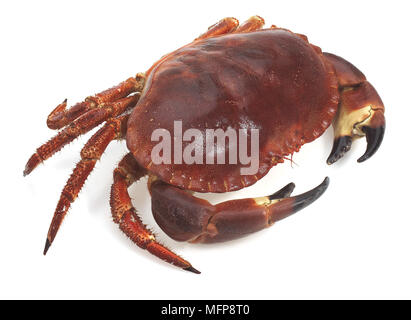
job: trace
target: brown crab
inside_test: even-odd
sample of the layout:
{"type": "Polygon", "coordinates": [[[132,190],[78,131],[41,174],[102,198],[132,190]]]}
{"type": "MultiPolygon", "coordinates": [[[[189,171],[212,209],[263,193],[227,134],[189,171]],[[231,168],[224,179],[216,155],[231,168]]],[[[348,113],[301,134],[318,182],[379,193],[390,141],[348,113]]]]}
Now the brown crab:
{"type": "Polygon", "coordinates": [[[189,271],[199,273],[188,262],[157,242],[155,236],[143,224],[131,202],[127,189],[133,183],[146,175],[150,176],[148,185],[152,198],[152,210],[156,221],[165,233],[175,240],[205,243],[232,240],[265,228],[310,204],[324,192],[328,184],[328,177],[316,188],[302,195],[290,197],[295,185],[290,184],[272,195],[260,198],[235,200],[213,205],[192,195],[189,191],[204,192],[228,192],[252,185],[266,174],[275,165],[299,150],[302,145],[320,137],[333,121],[335,136],[334,145],[327,162],[331,165],[349,150],[353,139],[366,136],[368,144],[366,152],[358,161],[363,162],[374,154],[382,142],[385,127],[384,106],[376,91],[357,68],[340,57],[322,52],[320,48],[309,43],[306,36],[273,26],[263,30],[264,20],[255,15],[240,26],[235,18],[226,18],[211,27],[202,35],[189,44],[161,58],[147,72],[128,79],[117,86],[90,97],[68,109],[65,101],[52,111],[47,120],[48,128],[63,129],[52,139],[37,149],[27,163],[24,175],[28,174],[38,165],[80,135],[105,122],[104,126],[91,137],[81,152],[81,158],[63,190],[48,233],[44,254],[49,248],[71,204],[77,196],[85,181],[109,143],[115,139],[126,139],[130,153],[123,158],[115,170],[110,202],[113,218],[123,232],[140,247],[168,262],[189,271]],[[149,138],[156,128],[164,128],[172,132],[174,120],[182,120],[183,130],[194,128],[204,131],[208,128],[258,128],[260,132],[258,172],[254,175],[241,175],[239,164],[154,164],[150,155],[155,143],[149,138]]]}

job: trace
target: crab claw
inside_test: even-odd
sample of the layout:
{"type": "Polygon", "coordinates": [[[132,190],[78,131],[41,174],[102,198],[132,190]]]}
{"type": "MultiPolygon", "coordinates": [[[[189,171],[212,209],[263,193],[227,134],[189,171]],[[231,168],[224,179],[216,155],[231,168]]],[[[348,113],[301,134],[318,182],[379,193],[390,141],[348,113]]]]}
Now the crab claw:
{"type": "Polygon", "coordinates": [[[327,160],[329,165],[334,163],[340,159],[344,154],[350,150],[353,140],[361,137],[366,136],[368,145],[365,154],[357,162],[363,162],[375,154],[382,142],[385,128],[384,105],[376,90],[366,79],[363,73],[352,64],[341,57],[328,53],[324,53],[324,57],[334,66],[339,85],[340,97],[339,109],[333,123],[335,139],[331,153],[327,160]]]}
{"type": "MultiPolygon", "coordinates": [[[[269,213],[269,226],[275,222],[283,219],[303,209],[311,204],[315,201],[325,192],[329,185],[330,180],[327,176],[321,184],[311,190],[299,195],[293,197],[289,197],[292,191],[289,185],[277,192],[281,192],[287,188],[290,188],[291,191],[287,194],[286,192],[283,197],[274,198],[268,197],[271,203],[267,206],[269,213]]],[[[293,185],[292,189],[294,189],[293,185]]]]}
{"type": "Polygon", "coordinates": [[[278,199],[285,198],[289,197],[294,190],[295,189],[295,185],[294,183],[290,183],[278,191],[268,197],[269,200],[274,200],[278,199]]]}
{"type": "Polygon", "coordinates": [[[289,184],[282,189],[271,196],[251,199],[242,199],[229,201],[216,205],[216,212],[212,218],[208,220],[208,224],[205,230],[208,231],[190,242],[200,243],[210,243],[227,241],[236,239],[257,231],[270,227],[276,222],[286,218],[303,209],[311,204],[315,201],[325,192],[329,185],[329,179],[327,176],[321,184],[309,191],[299,195],[291,197],[290,196],[294,188],[294,184],[289,184]]]}
{"type": "Polygon", "coordinates": [[[374,128],[369,126],[365,126],[361,129],[365,132],[367,141],[367,147],[366,151],[363,156],[362,156],[357,160],[360,164],[361,163],[367,160],[376,153],[376,152],[379,148],[383,140],[385,131],[385,125],[383,125],[376,128],[374,128]]]}
{"type": "Polygon", "coordinates": [[[352,141],[353,140],[351,136],[343,136],[341,137],[337,137],[335,138],[332,150],[327,160],[327,164],[331,165],[337,161],[344,156],[345,153],[347,152],[351,149],[352,141]]]}
{"type": "Polygon", "coordinates": [[[295,186],[292,182],[272,195],[263,197],[231,200],[214,205],[203,199],[199,199],[183,190],[158,180],[151,183],[149,187],[152,198],[152,208],[154,217],[158,225],[168,236],[177,241],[188,241],[192,243],[211,243],[228,241],[240,238],[271,226],[276,222],[290,216],[311,204],[323,194],[329,185],[329,180],[328,176],[321,184],[309,191],[299,195],[290,197],[295,186]]]}
{"type": "Polygon", "coordinates": [[[319,198],[327,189],[329,185],[330,180],[327,176],[321,184],[311,190],[297,196],[293,197],[294,201],[294,212],[296,212],[306,207],[311,204],[319,198]]]}
{"type": "Polygon", "coordinates": [[[385,127],[384,106],[378,94],[370,83],[366,81],[355,87],[346,89],[341,92],[341,99],[339,111],[334,123],[334,131],[335,137],[332,150],[327,160],[327,164],[332,164],[339,160],[344,154],[350,150],[353,140],[366,136],[367,142],[367,149],[364,155],[358,159],[358,162],[363,162],[375,154],[382,142],[384,135],[385,127]]]}

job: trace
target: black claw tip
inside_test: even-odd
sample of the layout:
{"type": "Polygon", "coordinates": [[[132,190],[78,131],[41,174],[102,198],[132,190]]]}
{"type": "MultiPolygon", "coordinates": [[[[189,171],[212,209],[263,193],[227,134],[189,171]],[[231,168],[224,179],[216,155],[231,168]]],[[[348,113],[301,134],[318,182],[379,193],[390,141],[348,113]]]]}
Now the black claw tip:
{"type": "Polygon", "coordinates": [[[295,184],[294,183],[290,183],[278,191],[268,197],[270,199],[268,200],[273,200],[278,199],[285,198],[289,197],[295,188],[295,184]]]}
{"type": "Polygon", "coordinates": [[[302,194],[295,197],[294,198],[295,200],[294,205],[293,212],[296,212],[306,207],[312,203],[316,200],[325,192],[329,185],[330,180],[327,176],[322,183],[320,185],[313,189],[307,192],[302,194]]]}
{"type": "Polygon", "coordinates": [[[193,267],[191,266],[187,268],[184,268],[184,270],[192,272],[196,274],[201,274],[201,272],[193,267]]]}
{"type": "Polygon", "coordinates": [[[337,161],[344,156],[344,154],[350,150],[351,149],[352,141],[352,137],[348,136],[344,136],[336,138],[335,138],[332,150],[327,160],[327,164],[331,165],[337,161]]]}
{"type": "Polygon", "coordinates": [[[379,128],[373,128],[368,126],[364,126],[363,125],[362,130],[366,135],[367,143],[367,147],[366,151],[363,156],[360,157],[357,161],[357,162],[361,163],[367,160],[373,156],[379,148],[383,140],[385,131],[385,126],[377,127],[379,128]]]}
{"type": "Polygon", "coordinates": [[[51,245],[51,243],[47,237],[46,241],[45,246],[43,253],[43,255],[47,255],[46,254],[51,245]]]}

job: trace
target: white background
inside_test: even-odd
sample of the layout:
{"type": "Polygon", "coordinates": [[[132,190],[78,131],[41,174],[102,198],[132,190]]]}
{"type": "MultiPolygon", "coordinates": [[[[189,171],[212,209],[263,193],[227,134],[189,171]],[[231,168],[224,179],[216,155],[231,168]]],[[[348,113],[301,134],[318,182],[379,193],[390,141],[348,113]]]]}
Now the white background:
{"type": "Polygon", "coordinates": [[[410,110],[410,27],[408,2],[404,1],[233,1],[208,1],[94,1],[2,1],[0,6],[1,187],[0,232],[0,298],[174,298],[279,299],[292,298],[411,298],[411,218],[409,186],[410,110]],[[266,230],[241,240],[217,245],[192,245],[172,241],[156,226],[150,212],[150,202],[145,181],[130,188],[134,203],[146,223],[158,233],[160,239],[202,271],[201,275],[187,273],[166,264],[133,245],[112,221],[108,203],[113,168],[127,151],[124,143],[115,142],[110,145],[73,206],[47,256],[42,255],[46,235],[60,192],[79,157],[79,151],[91,133],[75,141],[24,179],[22,173],[26,161],[36,148],[54,134],[46,125],[45,120],[50,111],[67,96],[72,104],[147,69],[161,56],[190,41],[219,19],[230,15],[243,20],[254,14],[263,15],[268,25],[274,24],[307,35],[312,43],[346,58],[359,67],[378,90],[386,106],[387,129],[385,141],[377,154],[363,165],[355,162],[365,149],[365,139],[355,143],[351,152],[337,164],[329,167],[325,162],[332,145],[332,133],[329,129],[319,140],[303,147],[293,158],[297,164],[292,168],[289,162],[279,165],[254,186],[237,193],[205,196],[214,203],[227,199],[268,195],[292,181],[297,184],[296,193],[304,192],[321,182],[326,175],[331,179],[330,187],[321,199],[306,209],[266,230]]]}

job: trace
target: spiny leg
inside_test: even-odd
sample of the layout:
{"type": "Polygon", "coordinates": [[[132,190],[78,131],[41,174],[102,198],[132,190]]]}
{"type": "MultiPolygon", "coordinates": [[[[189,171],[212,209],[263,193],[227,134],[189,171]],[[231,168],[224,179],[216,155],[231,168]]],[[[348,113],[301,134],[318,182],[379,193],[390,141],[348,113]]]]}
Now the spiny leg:
{"type": "Polygon", "coordinates": [[[333,54],[325,53],[324,55],[328,61],[332,63],[335,69],[339,84],[340,96],[340,103],[338,112],[333,124],[335,137],[333,147],[327,163],[332,164],[339,160],[345,153],[349,151],[353,140],[365,136],[367,140],[367,149],[363,156],[358,159],[358,162],[363,162],[371,157],[377,151],[381,144],[384,136],[385,128],[384,106],[382,101],[375,89],[366,79],[364,75],[353,65],[347,61],[333,54]]]}
{"type": "Polygon", "coordinates": [[[39,164],[47,159],[60,150],[66,145],[71,142],[79,136],[86,133],[110,118],[120,115],[128,109],[135,106],[141,94],[138,93],[131,96],[103,105],[99,108],[93,109],[82,115],[68,126],[66,127],[50,140],[38,148],[28,161],[24,171],[24,176],[25,176],[32,172],[39,164]]]}
{"type": "Polygon", "coordinates": [[[48,233],[44,253],[46,254],[56,235],[72,203],[77,197],[81,189],[90,173],[110,142],[115,139],[120,139],[125,136],[128,117],[128,115],[108,120],[106,124],[91,137],[81,151],[81,159],[76,166],[62,191],[61,196],[57,205],[48,233]]]}
{"type": "Polygon", "coordinates": [[[59,129],[67,125],[85,113],[91,110],[99,107],[104,104],[110,103],[122,98],[126,97],[130,94],[135,92],[142,91],[144,86],[145,78],[143,74],[137,74],[134,78],[132,77],[112,88],[106,90],[93,96],[88,97],[82,102],[76,104],[67,110],[67,98],[51,112],[47,119],[47,124],[50,129],[59,129]]]}
{"type": "Polygon", "coordinates": [[[130,152],[122,160],[114,172],[114,182],[111,190],[110,205],[114,222],[119,224],[120,228],[137,246],[150,252],[150,253],[167,262],[188,271],[199,274],[200,272],[197,270],[188,262],[157,242],[155,236],[142,222],[131,202],[131,200],[127,190],[130,185],[137,181],[146,174],[146,170],[141,167],[136,161],[130,152]]]}
{"type": "Polygon", "coordinates": [[[165,233],[177,241],[188,241],[194,243],[210,243],[227,241],[236,239],[271,226],[277,221],[285,218],[309,205],[321,196],[328,187],[329,180],[327,177],[319,186],[301,195],[290,197],[295,185],[291,183],[272,195],[267,197],[243,199],[227,201],[216,205],[211,205],[208,201],[197,198],[185,191],[157,180],[150,183],[149,187],[152,197],[152,209],[155,220],[165,233]]]}

